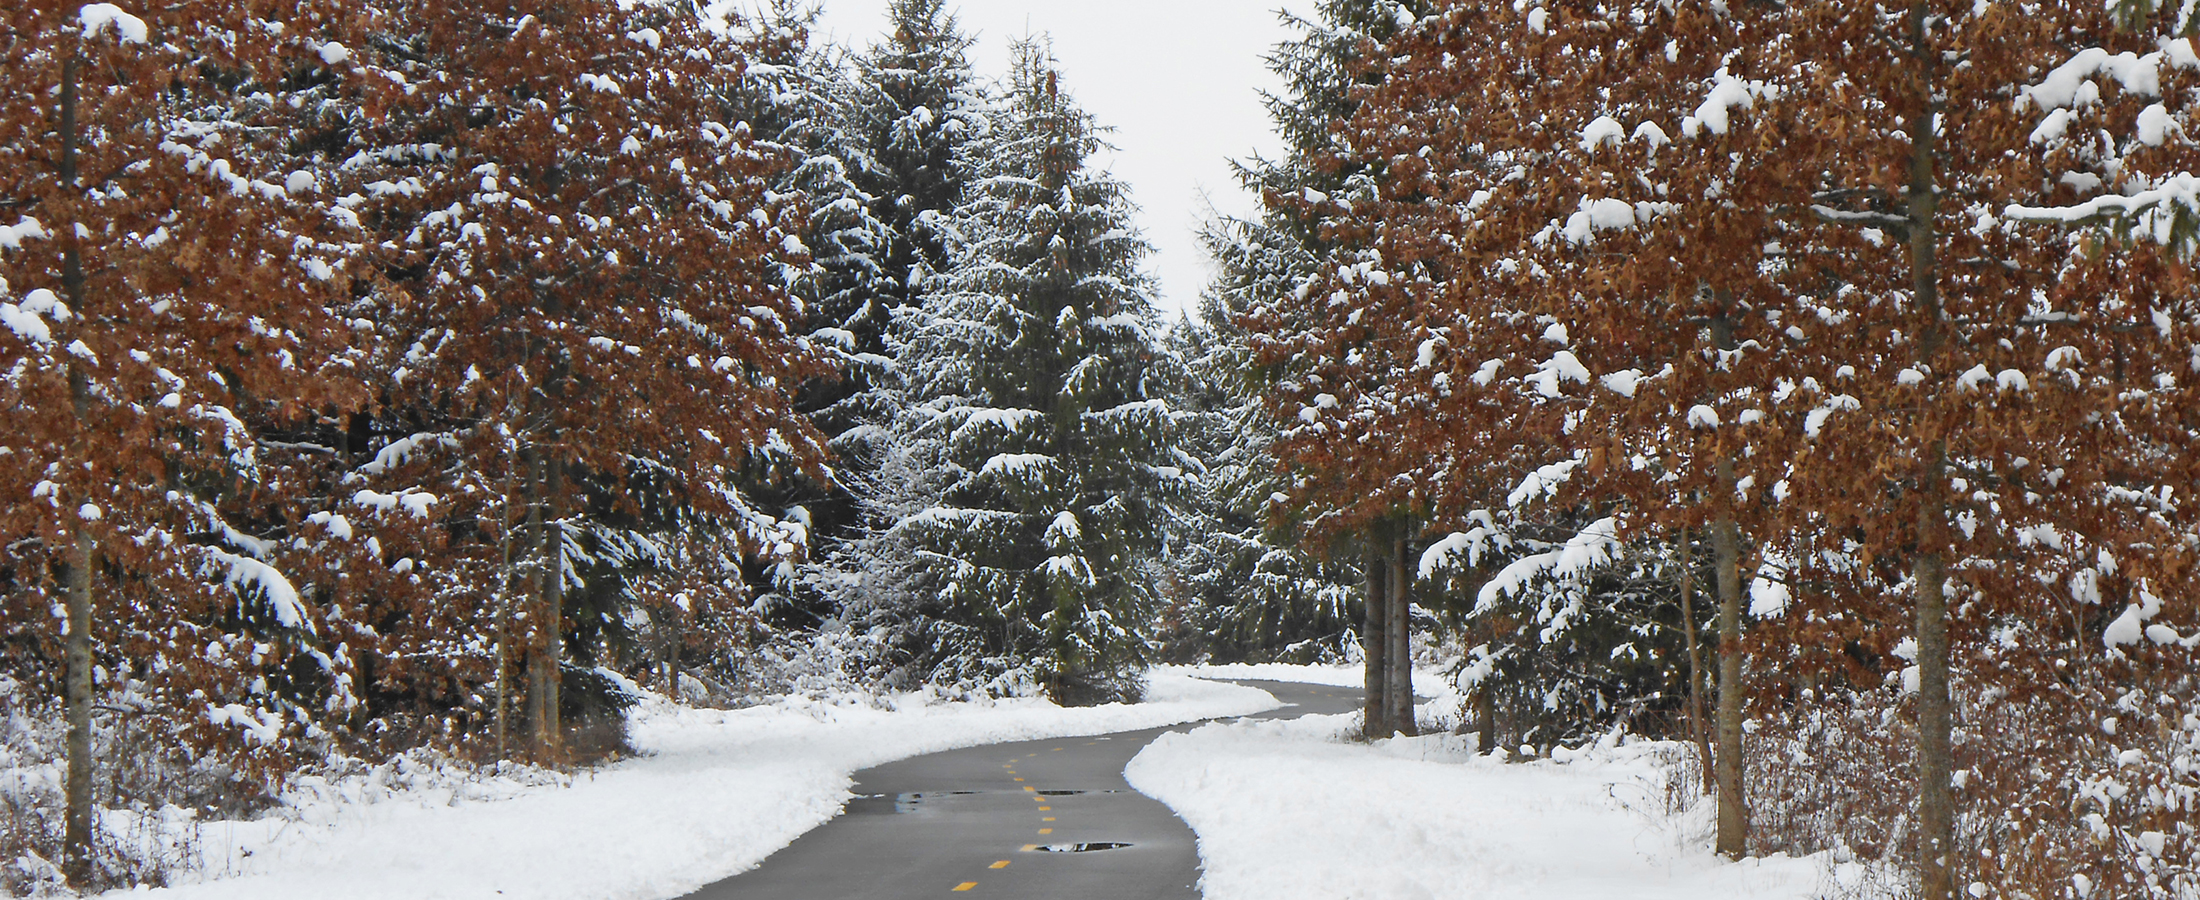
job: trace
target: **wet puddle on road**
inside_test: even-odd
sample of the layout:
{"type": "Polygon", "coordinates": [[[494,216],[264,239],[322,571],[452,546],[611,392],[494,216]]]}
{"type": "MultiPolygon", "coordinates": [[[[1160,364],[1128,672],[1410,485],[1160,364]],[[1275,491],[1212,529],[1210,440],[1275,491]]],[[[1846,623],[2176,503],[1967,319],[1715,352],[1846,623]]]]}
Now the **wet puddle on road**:
{"type": "Polygon", "coordinates": [[[1028,848],[1032,852],[1067,853],[1079,853],[1112,850],[1133,846],[1125,842],[1083,842],[1079,843],[1042,845],[1035,845],[1028,848]]]}
{"type": "Polygon", "coordinates": [[[907,814],[921,812],[927,803],[944,797],[996,793],[1028,796],[1032,794],[1052,797],[1094,794],[1120,794],[1126,791],[1114,789],[1097,790],[1043,790],[1023,792],[997,791],[973,791],[965,790],[859,795],[848,803],[846,812],[862,814],[907,814]]]}

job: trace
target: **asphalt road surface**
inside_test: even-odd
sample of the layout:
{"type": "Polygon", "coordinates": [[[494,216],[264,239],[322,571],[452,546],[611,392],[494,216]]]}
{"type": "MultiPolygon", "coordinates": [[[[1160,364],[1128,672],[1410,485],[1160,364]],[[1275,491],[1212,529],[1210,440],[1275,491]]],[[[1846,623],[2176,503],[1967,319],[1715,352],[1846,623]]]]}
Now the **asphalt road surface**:
{"type": "MultiPolygon", "coordinates": [[[[840,815],[769,857],[757,868],[704,888],[688,900],[888,900],[955,896],[1063,900],[1196,900],[1199,861],[1193,832],[1164,805],[1131,789],[1122,775],[1126,764],[1155,736],[1184,726],[1099,736],[990,745],[915,757],[856,773],[855,798],[840,815]]],[[[1358,710],[1359,689],[1246,680],[1292,706],[1248,718],[1283,718],[1358,710]]]]}

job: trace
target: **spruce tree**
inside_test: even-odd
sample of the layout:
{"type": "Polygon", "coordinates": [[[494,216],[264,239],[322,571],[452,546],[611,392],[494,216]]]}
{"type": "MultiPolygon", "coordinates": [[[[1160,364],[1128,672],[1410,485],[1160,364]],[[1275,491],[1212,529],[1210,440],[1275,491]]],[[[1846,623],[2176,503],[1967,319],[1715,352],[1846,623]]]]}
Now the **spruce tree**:
{"type": "Polygon", "coordinates": [[[1123,184],[1088,163],[1102,143],[1095,122],[1066,95],[1044,43],[1018,43],[1013,70],[985,135],[965,145],[955,161],[968,193],[950,218],[948,292],[902,318],[909,335],[900,355],[914,403],[894,424],[886,467],[900,489],[876,500],[880,531],[867,547],[866,591],[875,607],[901,611],[909,639],[899,648],[918,669],[1004,689],[1028,678],[1064,704],[1136,698],[1154,609],[1153,562],[1161,547],[1165,503],[1185,482],[1153,363],[1156,340],[1148,285],[1136,266],[1149,249],[1130,226],[1131,207],[1123,184]]]}
{"type": "MultiPolygon", "coordinates": [[[[1325,204],[1350,204],[1375,200],[1373,174],[1331,128],[1358,108],[1354,90],[1365,83],[1384,42],[1427,9],[1421,0],[1322,0],[1312,20],[1288,14],[1283,18],[1300,36],[1277,47],[1268,61],[1287,89],[1266,99],[1272,120],[1288,151],[1279,159],[1255,158],[1238,166],[1240,181],[1263,196],[1265,213],[1257,219],[1219,222],[1208,230],[1207,242],[1221,269],[1208,315],[1219,325],[1250,326],[1239,351],[1245,359],[1261,359],[1255,347],[1273,333],[1326,317],[1328,310],[1300,289],[1323,271],[1365,263],[1350,233],[1322,233],[1325,204]],[[1291,308],[1281,321],[1263,317],[1264,311],[1291,308]]],[[[1409,685],[1410,585],[1399,573],[1410,534],[1411,503],[1363,485],[1343,485],[1321,497],[1303,487],[1345,480],[1336,463],[1303,459],[1291,460],[1291,478],[1280,478],[1268,495],[1280,495],[1264,518],[1285,524],[1309,549],[1324,552],[1357,544],[1365,554],[1361,569],[1367,595],[1361,636],[1368,681],[1367,733],[1383,735],[1413,727],[1409,685]]],[[[1267,410],[1241,418],[1268,431],[1258,443],[1265,456],[1283,429],[1272,416],[1285,403],[1277,385],[1292,382],[1306,366],[1262,364],[1259,401],[1267,410]]],[[[1389,466],[1350,466],[1359,472],[1396,471],[1389,466]]]]}

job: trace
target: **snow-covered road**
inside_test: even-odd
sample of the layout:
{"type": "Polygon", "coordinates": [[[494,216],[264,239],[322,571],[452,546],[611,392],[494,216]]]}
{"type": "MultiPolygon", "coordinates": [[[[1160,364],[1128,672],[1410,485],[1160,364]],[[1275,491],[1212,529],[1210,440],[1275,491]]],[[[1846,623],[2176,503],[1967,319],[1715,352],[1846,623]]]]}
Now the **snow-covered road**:
{"type": "MultiPolygon", "coordinates": [[[[743,871],[840,812],[854,771],[926,753],[999,742],[1108,733],[1266,711],[1278,702],[1265,691],[1196,679],[1177,669],[1156,672],[1148,704],[1064,710],[1038,700],[927,705],[907,697],[891,711],[856,702],[789,702],[739,711],[690,710],[653,702],[633,722],[634,742],[650,755],[579,776],[570,786],[435,782],[395,792],[341,784],[256,822],[208,823],[200,832],[204,878],[150,895],[195,900],[664,900],[743,871]]],[[[1208,900],[1409,900],[1466,895],[1495,900],[1597,898],[1801,900],[1827,890],[1826,867],[1817,858],[1724,862],[1712,857],[1701,817],[1667,815],[1653,744],[1595,750],[1564,762],[1505,763],[1473,755],[1468,740],[1443,735],[1364,744],[1342,739],[1353,723],[1350,714],[1207,725],[1156,739],[1126,770],[1130,783],[1172,807],[1196,831],[1208,900]]],[[[1203,675],[1353,684],[1348,670],[1265,667],[1203,675]]]]}
{"type": "Polygon", "coordinates": [[[580,776],[571,786],[527,788],[495,802],[471,802],[464,791],[421,789],[379,802],[311,804],[253,822],[208,824],[200,833],[211,879],[152,892],[153,897],[201,900],[663,900],[743,871],[840,811],[854,771],[923,753],[999,742],[1117,732],[1271,710],[1278,702],[1264,691],[1157,672],[1145,704],[1064,710],[1040,700],[924,706],[908,700],[895,712],[860,704],[786,704],[735,711],[689,710],[658,705],[641,711],[633,726],[633,742],[650,755],[580,776]]]}

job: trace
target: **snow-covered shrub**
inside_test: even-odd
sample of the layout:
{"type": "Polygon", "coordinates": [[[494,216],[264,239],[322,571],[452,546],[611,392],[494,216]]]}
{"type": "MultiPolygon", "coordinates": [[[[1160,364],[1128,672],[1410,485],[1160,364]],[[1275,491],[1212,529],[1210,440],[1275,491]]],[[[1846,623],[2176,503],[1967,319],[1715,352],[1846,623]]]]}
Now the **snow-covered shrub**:
{"type": "MultiPolygon", "coordinates": [[[[2189,900],[2200,895],[2195,826],[2200,820],[2200,728],[2192,675],[2186,660],[2159,659],[2094,662],[2083,671],[2055,673],[2052,661],[2034,671],[2029,691],[1970,679],[1958,683],[1957,767],[1959,868],[1976,897],[2076,900],[2099,897],[2189,900]]],[[[1898,679],[1873,690],[1833,692],[1761,714],[1746,745],[1752,853],[1832,851],[1835,861],[1873,867],[1892,877],[1844,879],[1845,892],[1859,896],[1900,896],[1915,854],[1915,712],[1898,679]]],[[[2010,676],[2013,668],[1979,658],[1970,672],[2010,676]]]]}

